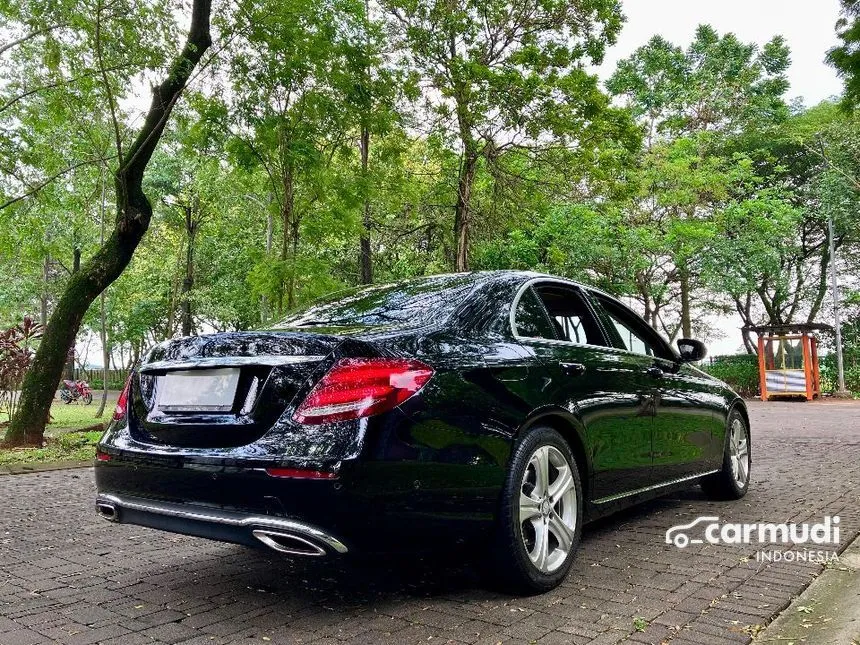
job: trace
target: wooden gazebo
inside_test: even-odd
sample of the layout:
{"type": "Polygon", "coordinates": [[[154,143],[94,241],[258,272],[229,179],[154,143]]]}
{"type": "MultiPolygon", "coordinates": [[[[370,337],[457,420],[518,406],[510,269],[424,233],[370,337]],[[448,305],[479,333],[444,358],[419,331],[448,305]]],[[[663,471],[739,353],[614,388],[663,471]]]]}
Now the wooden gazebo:
{"type": "Polygon", "coordinates": [[[779,397],[803,397],[807,400],[812,400],[821,394],[818,354],[818,340],[815,332],[833,330],[828,324],[788,324],[752,327],[748,329],[758,334],[758,351],[761,397],[763,401],[779,397]]]}

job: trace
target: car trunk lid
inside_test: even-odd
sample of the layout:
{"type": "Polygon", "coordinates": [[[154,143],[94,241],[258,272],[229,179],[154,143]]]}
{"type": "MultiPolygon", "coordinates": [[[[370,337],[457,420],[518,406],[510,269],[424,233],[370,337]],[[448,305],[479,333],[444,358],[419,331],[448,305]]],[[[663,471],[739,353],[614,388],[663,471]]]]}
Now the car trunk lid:
{"type": "Polygon", "coordinates": [[[138,430],[146,441],[177,447],[233,447],[253,443],[268,431],[311,378],[327,369],[331,353],[341,340],[337,337],[311,333],[248,332],[244,333],[223,333],[172,340],[155,347],[140,366],[132,396],[133,412],[132,430],[138,430]]]}

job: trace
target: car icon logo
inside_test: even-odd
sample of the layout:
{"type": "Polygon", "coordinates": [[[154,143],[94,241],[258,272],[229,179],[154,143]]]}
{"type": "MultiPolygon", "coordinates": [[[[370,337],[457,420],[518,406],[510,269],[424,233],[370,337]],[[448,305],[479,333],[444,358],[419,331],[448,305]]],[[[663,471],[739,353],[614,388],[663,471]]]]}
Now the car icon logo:
{"type": "Polygon", "coordinates": [[[691,544],[701,544],[704,540],[697,538],[691,538],[688,534],[689,530],[701,523],[710,523],[719,521],[719,517],[715,516],[702,516],[687,524],[673,526],[666,531],[665,540],[666,544],[673,544],[677,547],[682,549],[691,544]]]}

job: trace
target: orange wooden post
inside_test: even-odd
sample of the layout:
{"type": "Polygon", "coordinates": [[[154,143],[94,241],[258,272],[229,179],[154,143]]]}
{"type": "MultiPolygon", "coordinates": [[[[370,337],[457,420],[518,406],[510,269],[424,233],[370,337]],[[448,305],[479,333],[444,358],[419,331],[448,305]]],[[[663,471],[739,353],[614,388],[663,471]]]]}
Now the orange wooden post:
{"type": "Polygon", "coordinates": [[[813,399],[813,376],[812,372],[810,340],[808,335],[804,333],[801,336],[801,340],[804,372],[805,376],[805,382],[806,398],[808,401],[813,399]]]}
{"type": "Polygon", "coordinates": [[[820,369],[817,351],[817,338],[811,335],[810,340],[814,384],[813,395],[821,396],[820,377],[820,369]]]}
{"type": "Polygon", "coordinates": [[[760,379],[761,401],[768,401],[766,378],[766,367],[764,347],[764,339],[762,334],[758,334],[758,347],[759,363],[760,379]]]}

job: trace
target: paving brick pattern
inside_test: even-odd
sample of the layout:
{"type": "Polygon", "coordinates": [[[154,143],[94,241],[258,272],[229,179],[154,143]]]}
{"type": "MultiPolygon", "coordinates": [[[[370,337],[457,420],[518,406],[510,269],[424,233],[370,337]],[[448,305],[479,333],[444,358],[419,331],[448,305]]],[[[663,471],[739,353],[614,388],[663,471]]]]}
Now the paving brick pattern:
{"type": "Polygon", "coordinates": [[[105,522],[92,513],[94,487],[91,469],[0,477],[0,645],[120,643],[124,645],[171,643],[218,645],[224,643],[488,643],[593,644],[630,643],[715,644],[745,642],[799,593],[822,568],[817,563],[756,562],[757,546],[692,545],[683,551],[663,543],[666,528],[705,514],[735,522],[820,521],[824,514],[840,514],[842,547],[860,532],[860,405],[845,403],[752,403],[754,468],[751,492],[740,502],[712,503],[693,490],[619,514],[586,528],[577,560],[567,581],[554,592],[529,598],[512,598],[484,588],[474,570],[457,557],[422,559],[382,558],[343,563],[321,560],[293,562],[241,547],[105,522]]]}

